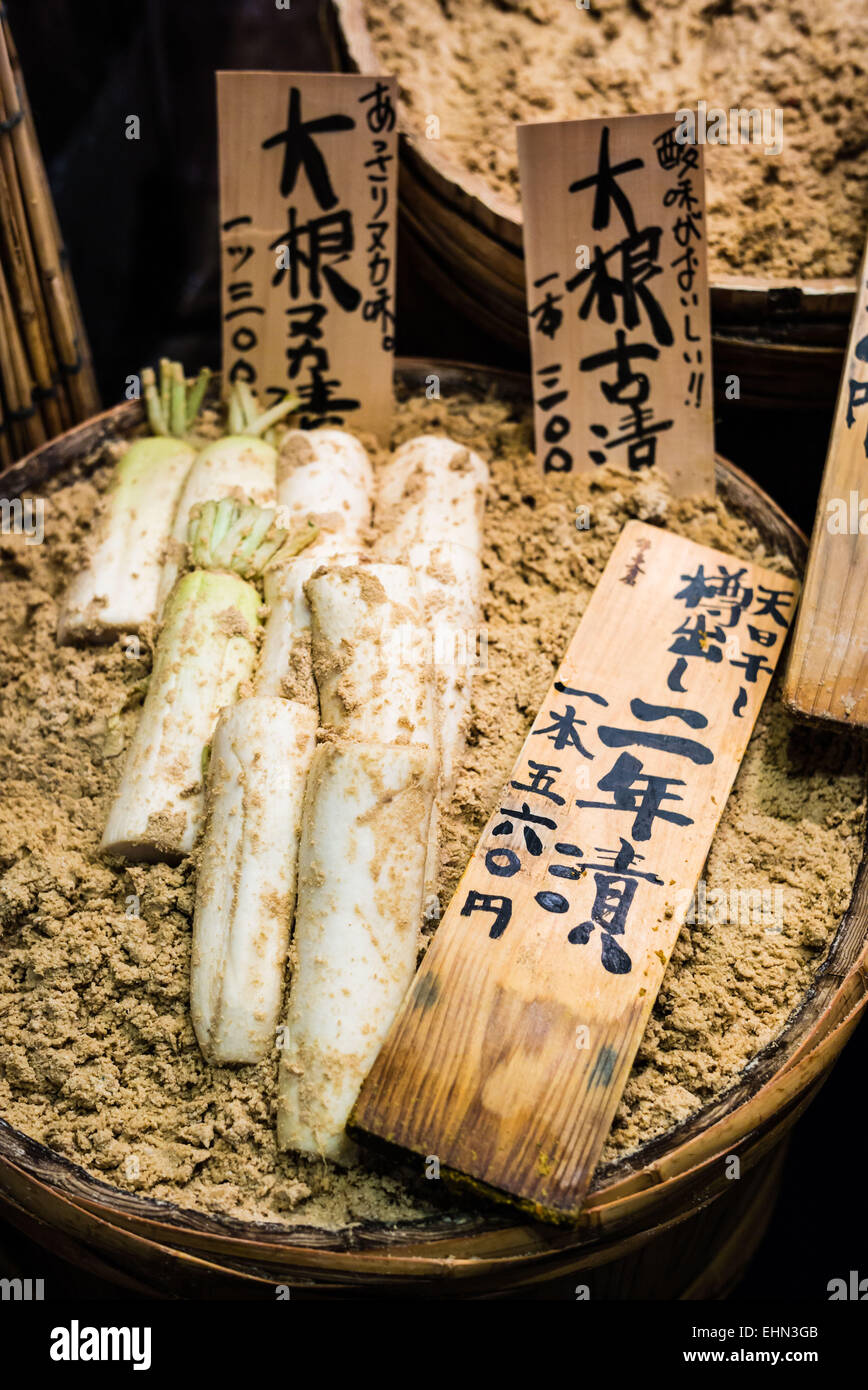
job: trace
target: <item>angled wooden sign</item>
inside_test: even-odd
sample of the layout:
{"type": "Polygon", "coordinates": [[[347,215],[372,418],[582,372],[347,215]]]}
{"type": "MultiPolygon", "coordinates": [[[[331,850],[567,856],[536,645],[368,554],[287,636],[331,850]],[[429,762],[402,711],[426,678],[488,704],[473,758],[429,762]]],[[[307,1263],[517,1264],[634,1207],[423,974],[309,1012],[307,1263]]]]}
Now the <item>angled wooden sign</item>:
{"type": "Polygon", "coordinates": [[[861,268],[851,330],[812,539],[801,606],[796,625],[784,688],[784,700],[797,714],[864,727],[868,725],[868,249],[861,268]]]}
{"type": "Polygon", "coordinates": [[[354,1108],[350,1129],[357,1138],[406,1148],[543,1218],[562,1220],[578,1216],[678,933],[785,639],[798,590],[797,582],[641,522],[626,525],[412,987],[354,1108]]]}

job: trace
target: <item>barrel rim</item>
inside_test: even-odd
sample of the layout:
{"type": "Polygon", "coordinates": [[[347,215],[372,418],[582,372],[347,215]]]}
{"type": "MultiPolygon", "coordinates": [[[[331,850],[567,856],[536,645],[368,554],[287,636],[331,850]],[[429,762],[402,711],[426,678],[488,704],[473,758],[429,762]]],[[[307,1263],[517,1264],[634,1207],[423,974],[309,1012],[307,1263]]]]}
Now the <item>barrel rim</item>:
{"type": "MultiPolygon", "coordinates": [[[[403,152],[414,176],[423,179],[431,192],[448,208],[456,204],[465,219],[521,259],[523,218],[521,204],[496,193],[484,179],[443,154],[421,136],[399,105],[397,122],[403,152]]],[[[711,278],[710,287],[715,309],[724,312],[752,308],[754,313],[776,312],[783,304],[807,318],[850,319],[859,278],[855,270],[852,276],[807,278],[754,276],[744,273],[718,273],[711,278]]],[[[365,75],[380,76],[388,75],[380,62],[365,19],[364,0],[330,0],[323,13],[326,33],[334,55],[344,64],[365,75]]]]}
{"type": "MultiPolygon", "coordinates": [[[[865,848],[852,895],[812,985],[775,1038],[759,1052],[728,1088],[685,1120],[627,1156],[598,1170],[580,1223],[568,1228],[541,1227],[504,1209],[463,1209],[459,1198],[450,1215],[396,1224],[365,1222],[331,1231],[318,1227],[247,1220],[204,1212],[115,1187],[0,1119],[0,1175],[14,1172],[79,1210],[144,1228],[180,1243],[186,1238],[212,1249],[225,1243],[256,1255],[257,1248],[277,1246],[289,1257],[321,1259],[333,1255],[394,1259],[407,1250],[455,1242],[480,1249],[479,1259],[493,1258],[491,1244],[520,1246],[514,1258],[595,1247],[606,1224],[607,1208],[633,1196],[637,1209],[653,1208],[655,1197],[672,1182],[684,1186],[696,1168],[761,1136],[817,1082],[808,1062],[823,1060],[835,1041],[842,1046],[868,1000],[866,929],[868,925],[868,852],[865,848]],[[696,1164],[703,1138],[718,1125],[720,1146],[696,1164]],[[737,1121],[756,1101],[759,1114],[746,1127],[737,1121]]],[[[131,433],[145,420],[142,403],[130,400],[100,413],[36,450],[0,474],[3,495],[12,495],[62,476],[70,467],[131,433]]],[[[528,409],[531,387],[526,374],[439,359],[403,358],[395,363],[398,389],[421,391],[433,373],[444,387],[486,398],[494,391],[528,409]]],[[[785,550],[798,568],[803,568],[808,538],[748,475],[717,454],[715,462],[718,487],[731,506],[748,517],[768,541],[785,550]]],[[[426,1267],[451,1256],[419,1255],[426,1267]]]]}

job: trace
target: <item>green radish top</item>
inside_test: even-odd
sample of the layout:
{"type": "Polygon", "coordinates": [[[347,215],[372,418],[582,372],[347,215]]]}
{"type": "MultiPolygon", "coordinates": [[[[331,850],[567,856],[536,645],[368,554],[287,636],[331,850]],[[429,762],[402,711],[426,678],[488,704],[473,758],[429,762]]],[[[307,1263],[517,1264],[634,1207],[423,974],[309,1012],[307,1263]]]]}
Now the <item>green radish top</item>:
{"type": "Polygon", "coordinates": [[[178,439],[187,439],[198,416],[211,375],[209,368],[203,368],[192,386],[187,383],[181,363],[162,358],[160,362],[160,377],[158,386],[156,375],[152,368],[146,368],[141,372],[148,420],[153,434],[178,439]]]}
{"type": "MultiPolygon", "coordinates": [[[[187,440],[201,444],[195,437],[194,429],[212,373],[208,368],[202,368],[194,383],[188,383],[181,364],[163,357],[159,365],[159,379],[152,368],[145,368],[142,373],[145,403],[151,432],[156,436],[187,440]]],[[[247,383],[240,381],[234,384],[227,403],[228,417],[228,433],[237,438],[265,438],[273,434],[274,427],[301,404],[299,396],[288,393],[270,409],[261,410],[255,395],[247,383]]]]}
{"type": "Polygon", "coordinates": [[[316,538],[319,529],[311,521],[291,533],[276,524],[276,511],[272,508],[260,508],[251,502],[241,503],[231,497],[217,501],[207,501],[193,508],[188,529],[188,540],[191,566],[197,570],[228,571],[250,580],[261,575],[273,564],[282,562],[297,554],[316,538]]]}
{"type": "Polygon", "coordinates": [[[301,403],[299,396],[288,394],[269,410],[261,411],[255,395],[247,383],[240,380],[234,384],[228,400],[228,430],[231,435],[240,436],[266,437],[285,416],[298,408],[301,403]]]}

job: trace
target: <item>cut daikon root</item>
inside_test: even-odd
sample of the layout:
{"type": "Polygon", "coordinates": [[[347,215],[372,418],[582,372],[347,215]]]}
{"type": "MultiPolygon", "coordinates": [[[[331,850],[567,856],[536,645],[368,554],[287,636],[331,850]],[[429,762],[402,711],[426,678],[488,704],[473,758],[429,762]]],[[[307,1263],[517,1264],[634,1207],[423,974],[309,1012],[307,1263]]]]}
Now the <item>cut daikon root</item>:
{"type": "Polygon", "coordinates": [[[189,547],[201,562],[220,564],[218,573],[203,568],[184,575],[173,589],[166,606],[145,701],[102,842],[104,852],[139,859],[178,858],[191,851],[203,814],[203,757],[221,710],[235,699],[242,682],[250,680],[255,664],[261,608],[260,591],[248,580],[264,566],[294,552],[310,539],[309,527],[292,536],[272,525],[271,514],[251,505],[225,500],[196,506],[189,530],[189,547]]]}
{"type": "Polygon", "coordinates": [[[365,742],[436,745],[432,695],[431,641],[422,617],[413,571],[402,565],[362,564],[351,567],[330,567],[315,574],[304,586],[312,617],[312,656],[323,726],[339,736],[365,742]]]}
{"type": "Polygon", "coordinates": [[[170,597],[156,648],[148,690],[101,844],[103,852],[132,859],[151,860],[180,857],[191,852],[204,810],[203,755],[221,710],[233,701],[242,682],[250,678],[255,664],[260,601],[256,588],[236,575],[195,571],[182,576],[170,597]]]}
{"type": "Polygon", "coordinates": [[[445,437],[421,436],[400,447],[380,474],[375,516],[377,535],[375,554],[379,560],[405,561],[415,572],[431,644],[434,681],[434,706],[440,758],[439,796],[432,818],[426,878],[426,911],[433,917],[439,910],[436,889],[439,873],[439,821],[453,791],[459,763],[465,746],[473,667],[478,663],[477,643],[481,640],[481,561],[484,508],[489,479],[488,467],[479,456],[445,437]]]}
{"type": "Polygon", "coordinates": [[[137,439],[118,462],[90,543],[85,564],[73,580],[62,603],[58,626],[59,643],[108,641],[123,633],[139,633],[157,617],[164,553],[180,495],[196,454],[191,445],[172,437],[137,439]]]}
{"type": "Polygon", "coordinates": [[[449,542],[462,545],[475,554],[482,554],[482,522],[489,479],[489,468],[478,455],[451,440],[436,436],[421,436],[400,447],[379,474],[375,521],[378,536],[377,553],[381,558],[392,561],[406,560],[409,548],[418,542],[433,545],[449,542]]]}
{"type": "Polygon", "coordinates": [[[208,501],[229,498],[248,499],[262,508],[274,507],[276,500],[276,450],[268,443],[256,437],[230,435],[214,442],[200,452],[189,471],[176,511],[159,586],[158,605],[161,611],[185,562],[188,527],[195,507],[208,501]]]}
{"type": "Polygon", "coordinates": [[[295,898],[298,849],[304,788],[315,745],[317,713],[301,704],[277,698],[250,697],[222,712],[212,743],[208,774],[207,819],[198,868],[191,969],[191,1013],[202,1052],[211,1063],[252,1063],[262,1059],[274,1045],[282,996],[290,927],[295,898]]]}
{"type": "Polygon", "coordinates": [[[245,578],[255,577],[266,571],[269,566],[284,563],[298,554],[316,539],[317,529],[311,522],[302,525],[291,535],[275,525],[276,510],[272,508],[261,508],[249,502],[240,503],[233,499],[225,498],[220,501],[210,501],[197,505],[193,510],[188,528],[188,548],[192,568],[229,570],[245,578]]]}
{"type": "Polygon", "coordinates": [[[318,709],[311,654],[311,616],[303,585],[322,564],[356,565],[370,521],[373,476],[370,461],[362,445],[345,431],[324,429],[310,431],[290,430],[282,444],[277,463],[277,489],[279,512],[285,525],[311,518],[318,528],[317,538],[302,559],[271,570],[266,577],[266,601],[270,611],[256,681],[256,692],[292,698],[318,709]]]}
{"type": "Polygon", "coordinates": [[[440,799],[445,802],[451,797],[465,746],[473,675],[485,659],[487,648],[481,627],[482,575],[479,555],[460,545],[445,543],[437,545],[417,544],[409,548],[408,561],[415,574],[425,622],[431,635],[434,676],[434,703],[441,761],[440,799]]]}
{"type": "MultiPolygon", "coordinates": [[[[279,696],[298,701],[318,711],[319,701],[313,673],[311,642],[311,612],[303,586],[324,563],[319,547],[321,536],[301,556],[269,570],[265,576],[265,598],[269,611],[255,681],[256,694],[279,696]]],[[[338,563],[349,566],[358,564],[358,555],[341,556],[338,563]]]]}
{"type": "Polygon", "coordinates": [[[321,745],[314,755],[306,791],[299,860],[298,891],[287,1024],[280,1061],[278,1097],[278,1142],[281,1148],[292,1148],[345,1163],[353,1160],[354,1148],[344,1129],[350,1110],[413,977],[417,961],[429,819],[436,782],[436,759],[429,749],[336,742],[321,745]]]}
{"type": "Polygon", "coordinates": [[[374,483],[371,462],[362,444],[347,432],[337,429],[317,429],[312,431],[290,430],[282,442],[277,462],[277,499],[281,512],[281,525],[292,526],[303,517],[312,516],[319,529],[318,550],[324,557],[356,551],[362,547],[370,524],[374,483]]]}

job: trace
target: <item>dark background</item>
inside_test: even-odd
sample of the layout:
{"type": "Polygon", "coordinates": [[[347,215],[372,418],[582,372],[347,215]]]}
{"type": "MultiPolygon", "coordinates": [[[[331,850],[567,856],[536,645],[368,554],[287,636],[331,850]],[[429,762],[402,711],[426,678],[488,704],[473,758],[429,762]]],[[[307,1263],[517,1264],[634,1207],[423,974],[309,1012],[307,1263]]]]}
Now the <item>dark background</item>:
{"type": "MultiPolygon", "coordinates": [[[[319,27],[318,0],[291,0],[290,10],[277,10],[273,0],[145,0],[135,5],[106,0],[6,0],[93,350],[100,387],[106,406],[121,398],[125,377],[164,353],[180,358],[191,371],[203,363],[219,366],[219,282],[214,72],[217,68],[325,69],[330,65],[319,27]],[[125,139],[125,117],[140,116],[141,140],[125,139]]],[[[778,1206],[766,1239],[734,1297],[745,1300],[823,1299],[828,1281],[856,1269],[868,1278],[868,1223],[862,1175],[866,1158],[864,1077],[868,1060],[868,1034],[863,1027],[794,1136],[778,1206]]],[[[721,406],[716,423],[718,449],[760,481],[804,529],[811,530],[832,408],[760,411],[734,401],[721,406]]],[[[410,266],[399,262],[398,349],[403,354],[447,357],[520,367],[524,364],[443,305],[432,301],[410,266]]],[[[44,1256],[29,1258],[18,1237],[0,1228],[0,1274],[5,1246],[9,1259],[35,1274],[45,1271],[44,1256]]],[[[58,1267],[49,1281],[50,1294],[99,1292],[58,1267]]],[[[573,1277],[564,1282],[564,1298],[573,1298],[573,1277]]]]}

